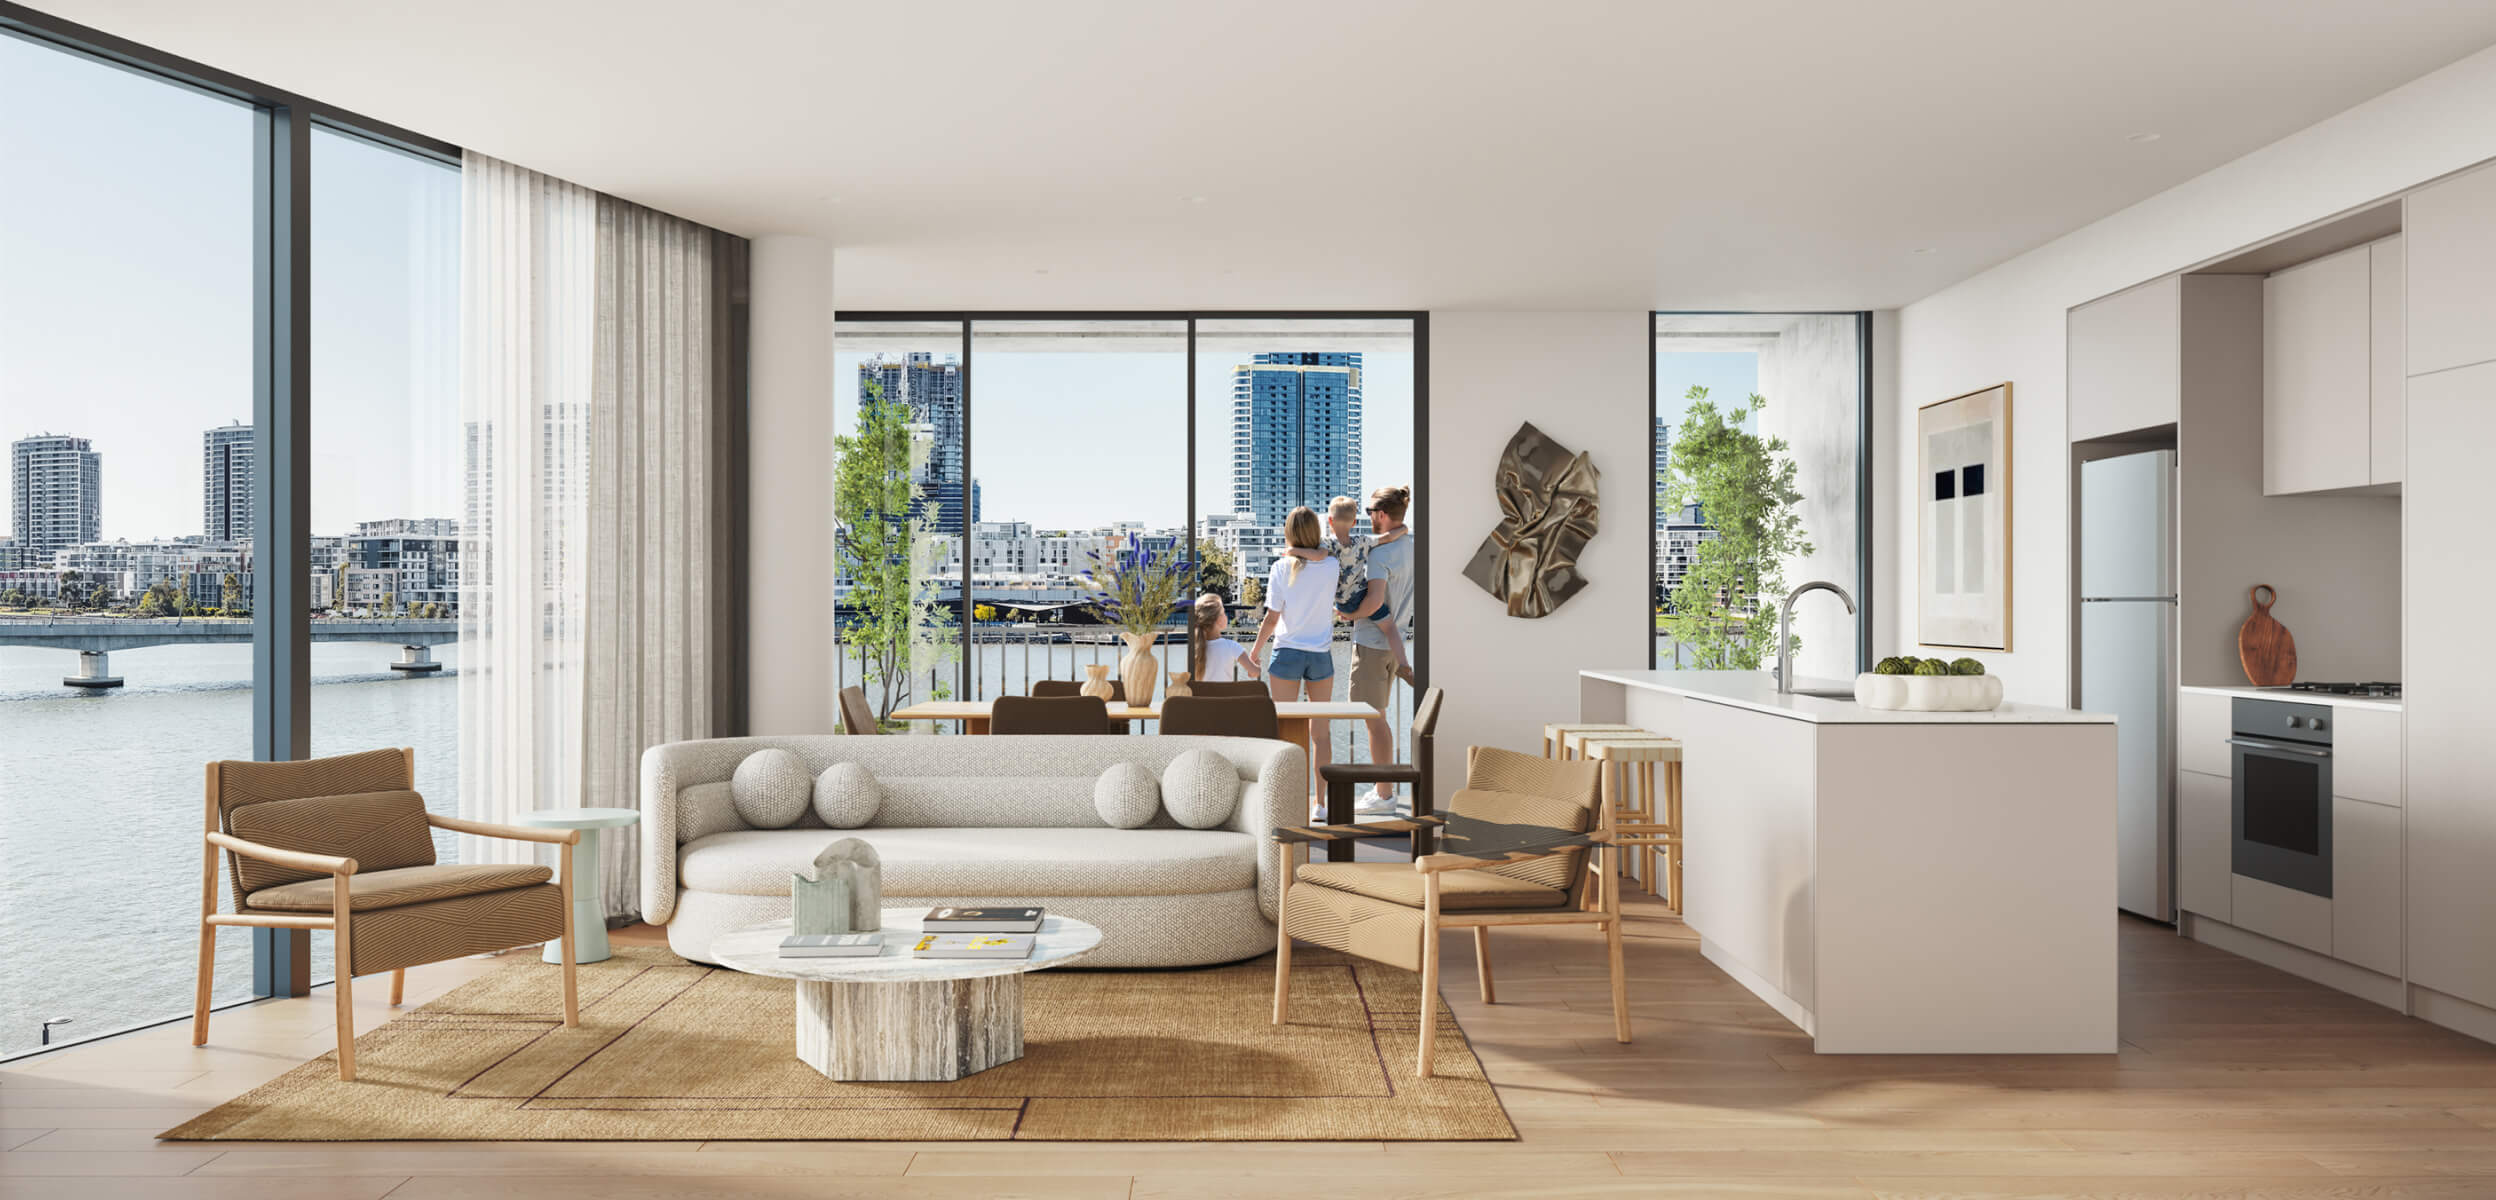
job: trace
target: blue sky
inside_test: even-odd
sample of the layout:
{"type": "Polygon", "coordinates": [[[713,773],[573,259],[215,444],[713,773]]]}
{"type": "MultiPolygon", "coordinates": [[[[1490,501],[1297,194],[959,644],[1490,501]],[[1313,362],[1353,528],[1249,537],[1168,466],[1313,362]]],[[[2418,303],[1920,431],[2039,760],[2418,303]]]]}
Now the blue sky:
{"type": "MultiPolygon", "coordinates": [[[[252,416],[252,112],[248,107],[0,34],[0,157],[8,176],[0,191],[0,443],[43,431],[88,437],[102,456],[103,536],[133,540],[201,533],[201,430],[252,416]]],[[[459,516],[456,290],[458,178],[455,170],[323,130],[315,133],[313,529],[338,534],[354,521],[390,516],[459,516]]]]}

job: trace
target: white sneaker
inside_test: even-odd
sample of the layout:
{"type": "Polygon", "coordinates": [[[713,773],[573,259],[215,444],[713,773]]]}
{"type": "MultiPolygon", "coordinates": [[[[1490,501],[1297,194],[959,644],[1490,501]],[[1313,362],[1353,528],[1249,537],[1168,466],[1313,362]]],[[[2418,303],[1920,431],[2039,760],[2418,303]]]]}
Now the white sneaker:
{"type": "Polygon", "coordinates": [[[1355,808],[1356,815],[1366,817],[1389,816],[1397,815],[1400,809],[1392,796],[1381,797],[1373,791],[1364,793],[1357,802],[1355,808]]]}

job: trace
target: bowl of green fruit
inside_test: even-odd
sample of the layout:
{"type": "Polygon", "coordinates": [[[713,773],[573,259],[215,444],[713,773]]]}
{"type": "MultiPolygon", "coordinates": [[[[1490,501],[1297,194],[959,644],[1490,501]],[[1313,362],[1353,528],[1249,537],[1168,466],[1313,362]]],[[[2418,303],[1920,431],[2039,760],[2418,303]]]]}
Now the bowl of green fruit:
{"type": "Polygon", "coordinates": [[[1983,663],[1969,656],[1950,660],[1909,656],[1883,658],[1871,671],[1857,676],[1855,699],[1867,708],[1906,711],[1958,712],[1989,711],[1999,708],[2004,696],[2000,679],[1987,673],[1983,663]]]}

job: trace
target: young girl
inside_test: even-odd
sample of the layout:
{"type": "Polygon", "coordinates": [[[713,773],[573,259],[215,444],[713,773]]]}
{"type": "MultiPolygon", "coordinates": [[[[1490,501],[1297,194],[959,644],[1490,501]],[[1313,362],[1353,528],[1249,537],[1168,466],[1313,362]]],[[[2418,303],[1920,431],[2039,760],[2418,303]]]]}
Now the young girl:
{"type": "MultiPolygon", "coordinates": [[[[1272,566],[1265,593],[1266,612],[1250,654],[1261,659],[1269,640],[1278,645],[1266,677],[1270,694],[1277,701],[1332,699],[1334,667],[1331,652],[1339,564],[1332,557],[1306,558],[1286,552],[1272,566]]],[[[1317,549],[1323,536],[1319,517],[1304,505],[1291,511],[1285,525],[1285,540],[1292,550],[1317,549]]],[[[1311,758],[1314,769],[1331,761],[1331,743],[1323,721],[1312,722],[1311,758]]]]}
{"type": "Polygon", "coordinates": [[[1245,647],[1223,635],[1229,625],[1225,606],[1219,594],[1205,593],[1193,603],[1190,614],[1192,648],[1190,662],[1191,678],[1198,681],[1227,682],[1237,681],[1243,672],[1253,678],[1261,672],[1257,659],[1245,655],[1245,647]]]}

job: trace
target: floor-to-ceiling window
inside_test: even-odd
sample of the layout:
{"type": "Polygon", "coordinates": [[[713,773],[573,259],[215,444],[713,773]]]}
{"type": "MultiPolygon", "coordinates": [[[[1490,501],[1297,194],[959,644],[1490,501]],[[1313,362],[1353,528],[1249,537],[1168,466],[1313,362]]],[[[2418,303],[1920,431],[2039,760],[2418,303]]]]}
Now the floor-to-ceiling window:
{"type": "MultiPolygon", "coordinates": [[[[437,810],[456,803],[454,705],[441,677],[457,664],[428,647],[457,575],[438,533],[461,520],[457,396],[458,149],[42,16],[12,9],[0,22],[0,443],[10,448],[0,503],[0,946],[0,1059],[189,1014],[196,968],[204,763],[415,744],[421,785],[437,810]],[[368,617],[367,642],[328,618],[368,617]]],[[[214,1003],[287,992],[329,974],[326,935],[227,928],[218,935],[214,1003]]]]}
{"type": "MultiPolygon", "coordinates": [[[[872,474],[859,452],[912,476],[910,561],[921,562],[906,589],[894,559],[847,554],[837,583],[845,681],[864,685],[881,712],[934,696],[1026,694],[1036,679],[1081,679],[1085,665],[1115,664],[1123,648],[1091,611],[1077,578],[1089,553],[1109,545],[1185,550],[1203,569],[1199,584],[1227,602],[1237,641],[1254,641],[1256,588],[1280,547],[1283,516],[1299,504],[1322,510],[1339,494],[1363,503],[1377,487],[1418,483],[1416,343],[1420,317],[1140,314],[848,314],[835,326],[835,418],[845,442],[841,479],[859,484],[872,474]],[[883,618],[905,589],[919,613],[897,628],[883,618]],[[879,421],[898,424],[894,437],[875,438],[879,421]]],[[[1368,758],[1370,732],[1358,723],[1336,724],[1336,758],[1368,758]]],[[[1400,682],[1388,702],[1390,733],[1400,740],[1414,697],[1400,682]]],[[[1339,634],[1337,696],[1345,694],[1353,651],[1349,627],[1339,634]]],[[[1184,631],[1175,619],[1166,629],[1165,668],[1181,667],[1184,631]]],[[[1413,663],[1421,663],[1418,612],[1407,615],[1413,663]]],[[[881,511],[887,524],[902,517],[888,497],[881,511]]],[[[852,508],[874,496],[850,488],[852,508]]]]}
{"type": "MultiPolygon", "coordinates": [[[[458,610],[463,525],[477,519],[459,392],[460,175],[456,165],[322,127],[312,132],[312,348],[310,607],[314,615],[310,754],[315,757],[395,746],[416,747],[416,787],[433,813],[457,815],[459,779],[458,610]]],[[[330,978],[329,938],[314,939],[312,976],[330,978]]],[[[456,861],[457,839],[435,831],[438,860],[456,861]]]]}
{"type": "MultiPolygon", "coordinates": [[[[0,1057],[53,1041],[82,1040],[189,1010],[197,923],[203,763],[253,754],[253,627],[247,616],[251,547],[255,111],[249,106],[22,40],[0,37],[0,444],[10,449],[0,517],[0,992],[0,1057]]],[[[223,934],[219,1000],[251,994],[247,933],[223,934]]]]}
{"type": "Polygon", "coordinates": [[[1833,596],[1806,595],[1792,612],[1797,675],[1844,681],[1857,673],[1868,646],[1870,587],[1868,554],[1868,313],[1657,313],[1652,317],[1654,381],[1653,641],[1656,666],[1671,668],[1745,668],[1774,661],[1778,607],[1787,592],[1808,581],[1826,580],[1845,588],[1857,607],[1855,614],[1833,596]]]}

